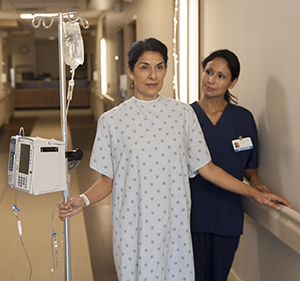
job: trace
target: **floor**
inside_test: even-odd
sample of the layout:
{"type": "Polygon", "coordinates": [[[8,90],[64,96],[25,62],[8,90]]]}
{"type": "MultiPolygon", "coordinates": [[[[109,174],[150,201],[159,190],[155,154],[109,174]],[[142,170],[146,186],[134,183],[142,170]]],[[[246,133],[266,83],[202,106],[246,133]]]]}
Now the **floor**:
{"type": "MultiPolygon", "coordinates": [[[[7,172],[8,154],[10,137],[17,134],[21,126],[25,128],[25,135],[37,136],[60,139],[61,129],[58,110],[50,110],[36,111],[16,111],[10,123],[0,128],[0,222],[1,226],[0,231],[1,238],[0,245],[1,249],[0,256],[0,280],[27,280],[31,281],[40,280],[64,280],[63,273],[58,270],[54,274],[50,272],[52,264],[50,240],[51,236],[48,230],[51,225],[51,217],[54,213],[53,206],[63,197],[61,192],[35,196],[16,191],[8,187],[7,180],[7,172]],[[11,208],[15,201],[23,208],[18,216],[22,218],[23,233],[21,242],[17,231],[16,218],[11,208]],[[30,262],[30,264],[22,247],[22,241],[26,248],[30,262]]],[[[102,201],[85,209],[82,213],[71,219],[71,280],[100,281],[117,281],[112,254],[112,228],[110,214],[110,196],[102,201]]],[[[69,111],[68,122],[68,149],[80,148],[85,155],[78,167],[70,171],[71,179],[71,185],[70,190],[71,196],[77,196],[88,188],[99,177],[98,173],[90,169],[88,165],[96,128],[96,124],[89,109],[73,109],[69,111]]],[[[58,232],[63,232],[62,225],[55,214],[55,222],[58,232]]],[[[65,258],[63,253],[61,259],[65,258]]]]}
{"type": "MultiPolygon", "coordinates": [[[[114,281],[118,281],[113,263],[112,246],[112,229],[110,203],[110,196],[100,202],[91,206],[84,210],[84,215],[91,259],[94,278],[95,281],[101,280],[114,281]]],[[[87,189],[99,178],[99,174],[88,167],[92,147],[94,140],[96,128],[96,123],[91,115],[82,116],[78,115],[69,117],[69,124],[71,131],[72,139],[74,148],[79,148],[83,151],[84,156],[80,164],[76,169],[79,187],[81,193],[87,189]]]]}

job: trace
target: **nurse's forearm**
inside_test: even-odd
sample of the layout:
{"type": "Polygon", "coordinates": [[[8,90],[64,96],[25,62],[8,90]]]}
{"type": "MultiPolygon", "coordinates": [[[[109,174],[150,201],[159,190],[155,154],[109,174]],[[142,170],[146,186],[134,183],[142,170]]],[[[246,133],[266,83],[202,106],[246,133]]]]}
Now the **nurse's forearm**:
{"type": "Polygon", "coordinates": [[[251,186],[262,192],[270,192],[269,188],[261,182],[260,178],[259,178],[257,169],[246,169],[244,174],[245,178],[249,181],[251,186]]]}

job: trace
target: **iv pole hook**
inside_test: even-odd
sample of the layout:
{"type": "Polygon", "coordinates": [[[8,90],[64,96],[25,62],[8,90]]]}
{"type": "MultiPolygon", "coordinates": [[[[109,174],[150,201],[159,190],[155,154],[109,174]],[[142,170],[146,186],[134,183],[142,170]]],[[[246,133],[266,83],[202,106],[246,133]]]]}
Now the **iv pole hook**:
{"type": "Polygon", "coordinates": [[[41,18],[33,18],[31,24],[32,22],[32,26],[35,28],[39,28],[41,23],[41,18]],[[38,20],[37,23],[38,24],[35,24],[36,20],[38,20]]]}
{"type": "Polygon", "coordinates": [[[52,17],[49,25],[46,24],[46,20],[48,19],[43,19],[43,24],[44,28],[48,29],[52,27],[54,21],[54,17],[53,19],[52,17]]]}

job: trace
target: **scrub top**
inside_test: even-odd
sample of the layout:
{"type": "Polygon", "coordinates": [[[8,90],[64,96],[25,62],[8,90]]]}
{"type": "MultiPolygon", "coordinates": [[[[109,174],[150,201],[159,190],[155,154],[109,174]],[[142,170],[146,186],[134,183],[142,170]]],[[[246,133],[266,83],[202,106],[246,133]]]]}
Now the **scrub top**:
{"type": "MultiPolygon", "coordinates": [[[[257,131],[254,119],[250,111],[242,107],[229,103],[226,106],[222,115],[216,125],[213,124],[197,102],[190,104],[195,111],[199,121],[214,164],[220,167],[233,176],[240,180],[243,180],[245,169],[255,169],[258,165],[258,146],[257,131]],[[231,141],[241,138],[251,137],[253,148],[236,152],[231,141]]],[[[242,196],[222,189],[203,179],[199,175],[190,180],[192,201],[191,224],[192,232],[205,232],[228,236],[234,236],[241,235],[243,231],[243,205],[242,196]]]]}
{"type": "Polygon", "coordinates": [[[190,106],[171,99],[160,96],[155,100],[143,101],[133,97],[120,105],[100,116],[90,163],[91,168],[113,179],[111,210],[113,226],[113,247],[115,264],[119,280],[141,280],[145,281],[162,280],[194,280],[194,270],[190,231],[190,210],[191,206],[189,180],[189,176],[195,176],[197,170],[206,164],[211,160],[199,123],[194,112],[190,106]]]}

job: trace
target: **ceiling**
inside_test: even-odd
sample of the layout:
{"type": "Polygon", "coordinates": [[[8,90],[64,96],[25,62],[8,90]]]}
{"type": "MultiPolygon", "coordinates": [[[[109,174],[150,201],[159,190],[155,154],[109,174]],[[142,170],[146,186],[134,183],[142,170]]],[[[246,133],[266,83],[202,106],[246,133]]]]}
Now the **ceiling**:
{"type": "Polygon", "coordinates": [[[78,12],[81,17],[87,19],[87,20],[96,19],[102,11],[113,9],[114,4],[121,2],[123,0],[0,0],[0,28],[5,29],[20,30],[27,29],[31,24],[31,20],[23,20],[20,18],[20,14],[27,13],[31,14],[48,13],[55,13],[78,12]]]}

